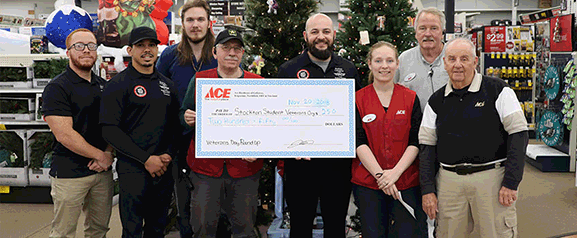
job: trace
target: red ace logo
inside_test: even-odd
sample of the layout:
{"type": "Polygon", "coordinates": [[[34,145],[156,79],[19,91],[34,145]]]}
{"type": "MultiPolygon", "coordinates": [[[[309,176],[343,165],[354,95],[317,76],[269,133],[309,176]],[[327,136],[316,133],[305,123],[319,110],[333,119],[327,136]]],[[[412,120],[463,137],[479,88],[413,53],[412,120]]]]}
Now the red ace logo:
{"type": "Polygon", "coordinates": [[[215,89],[211,87],[208,93],[206,94],[205,99],[226,99],[230,98],[230,93],[231,89],[227,89],[217,88],[215,89]]]}

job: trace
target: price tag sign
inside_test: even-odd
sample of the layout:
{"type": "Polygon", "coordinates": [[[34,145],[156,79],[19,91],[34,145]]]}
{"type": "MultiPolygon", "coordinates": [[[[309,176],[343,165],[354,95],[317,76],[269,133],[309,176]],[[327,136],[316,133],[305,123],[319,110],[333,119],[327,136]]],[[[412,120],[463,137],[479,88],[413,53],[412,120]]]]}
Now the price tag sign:
{"type": "Polygon", "coordinates": [[[5,194],[10,193],[10,186],[0,186],[0,194],[5,194]]]}
{"type": "Polygon", "coordinates": [[[488,27],[485,27],[484,31],[485,33],[485,40],[484,47],[485,52],[504,52],[506,48],[505,38],[506,28],[503,26],[492,26],[488,27]]]}

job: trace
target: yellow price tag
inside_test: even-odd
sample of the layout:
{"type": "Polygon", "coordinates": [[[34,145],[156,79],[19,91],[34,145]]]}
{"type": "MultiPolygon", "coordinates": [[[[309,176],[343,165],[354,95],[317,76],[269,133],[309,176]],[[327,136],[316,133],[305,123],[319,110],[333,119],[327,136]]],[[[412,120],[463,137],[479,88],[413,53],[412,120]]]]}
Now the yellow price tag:
{"type": "Polygon", "coordinates": [[[10,193],[10,186],[0,186],[0,194],[4,193],[5,194],[10,193]]]}
{"type": "Polygon", "coordinates": [[[495,54],[493,51],[490,55],[491,59],[495,59],[495,54]]]}
{"type": "Polygon", "coordinates": [[[6,126],[4,124],[0,124],[0,130],[6,130],[6,126]]]}

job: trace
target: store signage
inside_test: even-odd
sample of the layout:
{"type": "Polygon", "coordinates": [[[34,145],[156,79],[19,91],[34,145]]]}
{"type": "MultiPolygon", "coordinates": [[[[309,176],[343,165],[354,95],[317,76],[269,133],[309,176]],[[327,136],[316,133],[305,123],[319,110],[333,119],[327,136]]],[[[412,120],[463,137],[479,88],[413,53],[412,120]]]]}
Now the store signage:
{"type": "Polygon", "coordinates": [[[550,29],[550,51],[555,52],[570,52],[573,50],[572,43],[572,31],[573,15],[566,15],[558,17],[551,18],[550,29]],[[559,27],[560,28],[556,29],[556,24],[559,20],[559,27]],[[557,33],[558,35],[558,40],[554,40],[557,33]]]}
{"type": "Polygon", "coordinates": [[[229,15],[228,1],[208,1],[209,5],[211,9],[211,16],[222,16],[229,15]]]}
{"type": "Polygon", "coordinates": [[[506,47],[505,40],[505,34],[506,30],[505,26],[489,26],[484,28],[484,51],[487,52],[504,52],[506,47]]]}
{"type": "Polygon", "coordinates": [[[230,3],[230,15],[244,15],[245,9],[245,5],[243,0],[231,0],[230,3]]]}
{"type": "Polygon", "coordinates": [[[15,16],[7,15],[0,14],[0,25],[9,26],[22,26],[22,25],[24,21],[24,17],[19,16],[15,16]]]}

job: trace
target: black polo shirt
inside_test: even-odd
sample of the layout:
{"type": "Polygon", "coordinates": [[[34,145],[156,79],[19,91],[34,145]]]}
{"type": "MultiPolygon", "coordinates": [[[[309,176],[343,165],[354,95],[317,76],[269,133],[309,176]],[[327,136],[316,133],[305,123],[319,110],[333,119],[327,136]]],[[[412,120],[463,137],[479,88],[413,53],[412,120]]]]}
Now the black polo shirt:
{"type": "Polygon", "coordinates": [[[419,134],[419,140],[422,145],[436,147],[436,155],[429,154],[421,158],[421,184],[424,194],[435,191],[433,187],[435,175],[433,171],[435,161],[434,157],[443,164],[452,165],[465,163],[478,164],[488,163],[497,160],[507,158],[505,165],[506,170],[503,185],[515,190],[521,180],[523,171],[524,149],[527,145],[523,141],[525,136],[519,137],[512,137],[516,133],[527,133],[527,122],[514,92],[503,80],[476,74],[469,87],[459,90],[454,90],[450,83],[436,91],[431,97],[426,106],[419,134]],[[513,141],[508,141],[511,137],[513,141]]]}
{"type": "Polygon", "coordinates": [[[312,78],[310,79],[319,78],[351,78],[355,80],[355,91],[361,88],[360,83],[360,77],[354,64],[351,62],[341,57],[334,53],[332,53],[331,59],[327,68],[326,72],[311,60],[306,49],[302,54],[286,62],[280,66],[277,78],[294,78],[305,79],[312,78]]]}
{"type": "MultiPolygon", "coordinates": [[[[73,121],[73,129],[77,132],[90,144],[99,149],[106,150],[107,144],[102,137],[101,128],[99,125],[99,112],[102,90],[104,88],[106,81],[92,73],[91,83],[79,76],[68,66],[65,71],[50,81],[45,88],[42,95],[43,101],[42,111],[45,116],[59,116],[72,117],[73,121]]],[[[88,169],[87,165],[92,159],[84,157],[73,152],[59,142],[55,140],[53,159],[50,172],[50,176],[61,178],[74,178],[87,176],[97,173],[88,169]]]]}
{"type": "Polygon", "coordinates": [[[116,149],[120,152],[118,156],[119,160],[126,162],[141,169],[150,155],[160,155],[168,152],[174,159],[174,152],[172,147],[177,135],[182,134],[178,130],[180,124],[178,119],[179,105],[176,88],[170,80],[155,70],[152,74],[143,74],[139,72],[130,64],[128,68],[111,79],[104,91],[101,106],[100,123],[104,128],[104,138],[116,149]],[[114,134],[107,134],[106,126],[112,126],[121,130],[114,134]],[[120,138],[126,138],[126,140],[117,140],[120,138]]]}

